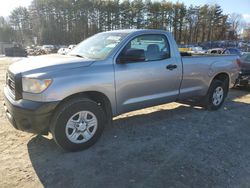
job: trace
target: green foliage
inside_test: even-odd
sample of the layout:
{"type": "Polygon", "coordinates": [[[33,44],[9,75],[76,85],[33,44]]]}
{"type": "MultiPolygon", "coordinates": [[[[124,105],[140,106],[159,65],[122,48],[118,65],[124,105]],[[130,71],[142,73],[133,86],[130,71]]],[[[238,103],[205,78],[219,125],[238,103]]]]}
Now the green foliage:
{"type": "Polygon", "coordinates": [[[219,5],[207,5],[196,7],[193,6],[187,7],[182,3],[172,3],[171,1],[131,0],[33,0],[29,8],[19,7],[12,11],[9,20],[9,24],[2,23],[0,18],[0,40],[14,40],[20,43],[32,43],[34,37],[38,37],[38,43],[43,44],[64,44],[77,43],[86,38],[98,32],[117,29],[142,28],[150,28],[165,29],[171,31],[178,43],[193,43],[214,40],[223,40],[228,39],[229,35],[230,24],[228,21],[228,16],[224,14],[219,5]]]}

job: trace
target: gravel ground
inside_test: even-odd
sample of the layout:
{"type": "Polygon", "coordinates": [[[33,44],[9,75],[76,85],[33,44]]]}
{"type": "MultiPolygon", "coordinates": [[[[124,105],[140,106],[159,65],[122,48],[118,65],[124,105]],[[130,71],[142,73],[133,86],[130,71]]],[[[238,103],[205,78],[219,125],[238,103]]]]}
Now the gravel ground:
{"type": "MultiPolygon", "coordinates": [[[[125,187],[139,187],[143,188],[148,187],[152,188],[165,187],[250,187],[250,89],[236,89],[231,90],[223,108],[215,112],[210,112],[200,108],[176,103],[172,103],[129,113],[115,118],[113,124],[107,127],[98,143],[89,149],[81,152],[73,153],[64,152],[57,147],[50,135],[45,137],[20,132],[11,127],[5,117],[3,107],[0,108],[0,181],[0,187],[82,187],[95,188],[106,187],[112,188],[125,187]]],[[[6,58],[0,58],[0,83],[4,84],[6,67],[12,62],[6,58]]],[[[3,99],[1,86],[0,100],[3,99]]]]}

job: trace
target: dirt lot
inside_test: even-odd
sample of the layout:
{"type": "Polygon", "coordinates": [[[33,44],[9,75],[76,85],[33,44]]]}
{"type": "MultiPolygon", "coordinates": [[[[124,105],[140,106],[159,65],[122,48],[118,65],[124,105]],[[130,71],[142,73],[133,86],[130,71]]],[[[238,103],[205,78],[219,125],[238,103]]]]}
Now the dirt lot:
{"type": "MultiPolygon", "coordinates": [[[[114,123],[106,128],[102,137],[96,145],[85,151],[74,153],[66,153],[58,148],[50,136],[44,137],[21,132],[12,128],[6,119],[2,106],[0,113],[0,187],[86,187],[90,188],[111,187],[155,187],[250,187],[250,89],[240,90],[230,90],[229,96],[223,108],[215,112],[209,112],[203,109],[175,103],[150,108],[116,117],[114,123]]],[[[12,62],[5,58],[0,58],[0,83],[4,84],[6,67],[12,62]]],[[[2,86],[0,99],[2,99],[2,86]]]]}

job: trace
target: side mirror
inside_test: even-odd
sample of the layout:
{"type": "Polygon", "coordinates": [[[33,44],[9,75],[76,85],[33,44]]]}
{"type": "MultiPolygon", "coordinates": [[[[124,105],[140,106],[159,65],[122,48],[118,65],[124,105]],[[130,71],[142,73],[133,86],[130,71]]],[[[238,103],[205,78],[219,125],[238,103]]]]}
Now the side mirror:
{"type": "Polygon", "coordinates": [[[140,49],[128,49],[126,52],[121,54],[118,59],[118,63],[122,64],[125,63],[141,62],[145,61],[145,54],[144,50],[140,49]]]}

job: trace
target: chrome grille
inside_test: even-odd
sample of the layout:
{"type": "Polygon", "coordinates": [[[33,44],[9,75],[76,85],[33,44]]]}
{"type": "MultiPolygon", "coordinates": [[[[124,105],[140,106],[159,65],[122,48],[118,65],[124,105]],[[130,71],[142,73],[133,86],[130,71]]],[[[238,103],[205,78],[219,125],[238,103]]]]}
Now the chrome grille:
{"type": "Polygon", "coordinates": [[[6,83],[8,87],[10,90],[10,91],[13,95],[14,97],[15,95],[15,80],[13,75],[9,72],[8,71],[6,78],[6,83]]]}

